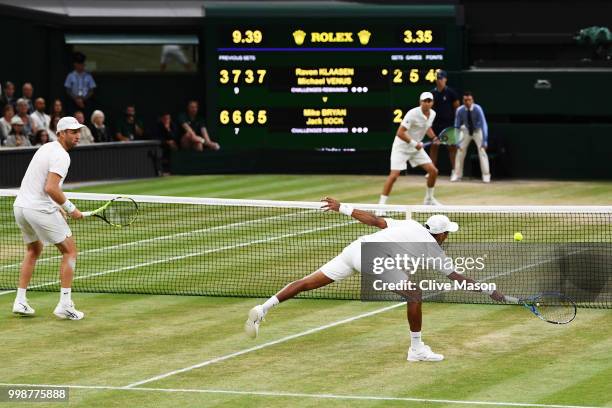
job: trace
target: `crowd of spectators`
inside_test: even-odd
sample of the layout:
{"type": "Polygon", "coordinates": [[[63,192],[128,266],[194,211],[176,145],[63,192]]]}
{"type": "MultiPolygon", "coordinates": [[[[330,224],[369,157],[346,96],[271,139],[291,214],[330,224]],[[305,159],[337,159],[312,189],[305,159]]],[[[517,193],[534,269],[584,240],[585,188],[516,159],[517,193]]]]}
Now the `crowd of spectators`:
{"type": "Polygon", "coordinates": [[[107,142],[130,142],[136,140],[156,139],[161,141],[166,160],[170,151],[181,149],[190,149],[200,151],[205,149],[216,150],[220,148],[219,144],[213,141],[206,130],[204,119],[199,110],[199,103],[195,100],[188,100],[185,111],[178,114],[175,121],[171,112],[162,112],[154,126],[148,128],[137,114],[136,107],[132,104],[127,105],[113,127],[107,124],[107,115],[96,105],[95,96],[96,82],[91,74],[85,70],[85,55],[76,52],[73,61],[74,70],[68,73],[64,83],[65,97],[54,99],[48,111],[46,100],[42,97],[36,95],[34,86],[28,81],[21,86],[21,95],[17,97],[15,84],[7,80],[0,89],[0,147],[24,147],[37,146],[57,140],[56,127],[60,118],[67,115],[73,116],[81,123],[87,125],[81,129],[80,145],[107,142]]]}

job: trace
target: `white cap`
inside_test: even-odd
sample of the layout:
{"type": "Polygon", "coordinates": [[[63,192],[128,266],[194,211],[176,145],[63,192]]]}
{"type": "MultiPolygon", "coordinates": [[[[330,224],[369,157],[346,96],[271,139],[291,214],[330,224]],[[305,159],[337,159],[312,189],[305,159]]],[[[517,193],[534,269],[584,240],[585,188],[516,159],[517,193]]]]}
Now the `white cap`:
{"type": "Polygon", "coordinates": [[[68,116],[67,116],[60,119],[57,124],[57,132],[68,130],[68,129],[75,130],[79,129],[85,126],[79,123],[76,118],[68,116]]]}
{"type": "Polygon", "coordinates": [[[19,116],[15,115],[14,115],[10,121],[11,125],[24,125],[24,123],[22,119],[19,116]]]}
{"type": "Polygon", "coordinates": [[[447,232],[454,232],[458,231],[459,227],[457,223],[450,220],[447,216],[438,214],[433,216],[429,217],[424,226],[433,234],[437,234],[447,232]]]}
{"type": "Polygon", "coordinates": [[[422,101],[426,99],[432,99],[433,101],[433,94],[430,92],[422,92],[420,96],[420,101],[422,101]]]}

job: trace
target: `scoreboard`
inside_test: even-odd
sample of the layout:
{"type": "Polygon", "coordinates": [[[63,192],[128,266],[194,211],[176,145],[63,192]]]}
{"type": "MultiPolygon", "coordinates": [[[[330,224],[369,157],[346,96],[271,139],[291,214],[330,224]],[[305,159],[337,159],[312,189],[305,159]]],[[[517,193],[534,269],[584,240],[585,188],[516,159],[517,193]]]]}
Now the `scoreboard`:
{"type": "Polygon", "coordinates": [[[314,6],[303,9],[292,7],[281,12],[269,9],[219,10],[208,20],[206,33],[207,125],[211,134],[224,148],[341,151],[389,149],[398,125],[407,111],[418,105],[418,94],[435,86],[436,71],[440,69],[457,69],[460,64],[458,31],[454,6],[345,6],[332,10],[314,6]]]}

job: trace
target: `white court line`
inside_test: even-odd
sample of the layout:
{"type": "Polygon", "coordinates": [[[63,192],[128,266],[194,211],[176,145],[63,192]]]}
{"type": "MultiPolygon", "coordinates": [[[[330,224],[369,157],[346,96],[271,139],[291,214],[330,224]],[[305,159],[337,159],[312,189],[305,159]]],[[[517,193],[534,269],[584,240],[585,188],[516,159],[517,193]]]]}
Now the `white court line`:
{"type": "MultiPolygon", "coordinates": [[[[268,217],[218,226],[191,231],[162,236],[115,245],[91,249],[79,252],[78,255],[82,256],[86,254],[94,253],[137,245],[141,245],[147,243],[162,240],[173,239],[199,233],[203,233],[230,228],[239,227],[260,222],[267,222],[276,219],[298,215],[311,212],[317,212],[314,210],[307,210],[294,213],[268,217]]],[[[43,262],[52,260],[61,259],[61,255],[38,259],[37,264],[43,262]]],[[[0,270],[18,267],[22,264],[18,263],[0,266],[0,270]]]]}
{"type": "MultiPolygon", "coordinates": [[[[289,238],[310,233],[332,229],[339,227],[355,223],[358,221],[350,221],[307,230],[264,239],[256,240],[228,246],[201,251],[159,260],[142,263],[96,273],[75,277],[74,281],[125,271],[158,264],[170,262],[185,259],[192,257],[204,255],[257,244],[275,241],[280,239],[289,238]]],[[[55,281],[42,284],[30,286],[29,289],[33,289],[60,284],[59,280],[55,281]]],[[[0,295],[16,292],[14,291],[8,291],[6,292],[0,292],[0,295]]]]}
{"type": "Polygon", "coordinates": [[[407,304],[403,302],[388,306],[355,316],[314,328],[295,334],[291,335],[269,342],[218,357],[184,368],[176,370],[127,385],[125,388],[131,388],[139,386],[143,384],[159,380],[181,373],[233,358],[242,355],[271,346],[282,343],[301,337],[334,327],[360,319],[378,314],[407,304]]]}
{"type": "Polygon", "coordinates": [[[486,401],[455,400],[403,397],[381,396],[353,395],[329,394],[317,394],[286,392],[264,391],[244,391],[212,389],[190,389],[168,388],[157,388],[135,387],[130,388],[113,386],[60,385],[36,384],[20,384],[0,383],[1,387],[23,387],[56,388],[80,389],[143,392],[181,393],[204,394],[219,394],[276,397],[287,397],[321,399],[346,400],[385,401],[397,401],[430,403],[449,404],[472,405],[495,406],[531,407],[542,408],[600,408],[602,407],[590,406],[566,405],[508,402],[486,401]]]}

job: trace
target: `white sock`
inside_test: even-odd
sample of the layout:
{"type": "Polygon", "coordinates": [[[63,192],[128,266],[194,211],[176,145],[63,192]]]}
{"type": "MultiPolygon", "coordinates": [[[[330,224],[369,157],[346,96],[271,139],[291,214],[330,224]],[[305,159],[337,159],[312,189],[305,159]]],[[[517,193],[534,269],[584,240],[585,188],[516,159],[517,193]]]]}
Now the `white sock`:
{"type": "Polygon", "coordinates": [[[434,187],[427,187],[426,190],[426,198],[433,198],[434,196],[434,187]]]}
{"type": "Polygon", "coordinates": [[[381,195],[379,200],[379,204],[386,204],[388,197],[387,195],[381,195]]]}
{"type": "Polygon", "coordinates": [[[423,344],[422,340],[421,339],[421,332],[414,332],[410,331],[411,341],[411,348],[415,349],[416,350],[420,348],[423,344]]]}
{"type": "Polygon", "coordinates": [[[19,301],[25,301],[26,299],[26,293],[27,289],[18,288],[17,291],[16,300],[19,301]]]}
{"type": "Polygon", "coordinates": [[[268,310],[277,305],[280,303],[277,297],[275,296],[273,296],[270,298],[262,305],[264,314],[265,314],[269,311],[268,310]]]}
{"type": "Polygon", "coordinates": [[[68,304],[71,303],[71,288],[61,288],[60,297],[60,303],[64,304],[68,304]]]}

